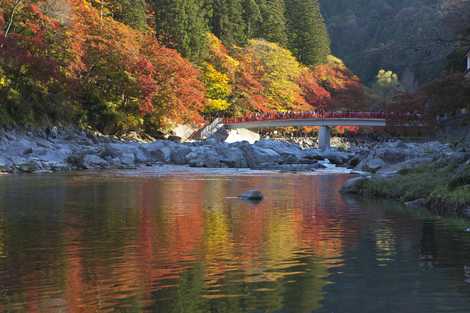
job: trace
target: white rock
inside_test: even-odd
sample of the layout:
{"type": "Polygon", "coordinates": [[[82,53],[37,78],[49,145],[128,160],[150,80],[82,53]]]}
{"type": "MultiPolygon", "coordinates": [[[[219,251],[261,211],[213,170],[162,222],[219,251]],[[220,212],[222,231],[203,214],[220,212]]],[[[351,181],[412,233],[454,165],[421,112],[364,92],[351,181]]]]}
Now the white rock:
{"type": "Polygon", "coordinates": [[[228,135],[226,139],[225,140],[226,143],[232,143],[246,141],[250,143],[250,144],[254,144],[255,142],[260,140],[261,137],[258,133],[251,131],[247,129],[234,129],[232,130],[228,130],[228,135]]]}

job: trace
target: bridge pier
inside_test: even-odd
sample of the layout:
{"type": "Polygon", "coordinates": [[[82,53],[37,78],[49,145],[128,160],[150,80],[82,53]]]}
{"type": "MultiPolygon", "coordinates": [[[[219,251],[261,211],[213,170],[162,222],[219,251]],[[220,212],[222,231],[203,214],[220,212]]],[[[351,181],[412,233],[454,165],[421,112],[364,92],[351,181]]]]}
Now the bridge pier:
{"type": "Polygon", "coordinates": [[[331,131],[330,127],[326,126],[322,126],[320,127],[319,136],[319,147],[321,150],[325,150],[330,149],[331,145],[330,143],[331,135],[331,131]]]}

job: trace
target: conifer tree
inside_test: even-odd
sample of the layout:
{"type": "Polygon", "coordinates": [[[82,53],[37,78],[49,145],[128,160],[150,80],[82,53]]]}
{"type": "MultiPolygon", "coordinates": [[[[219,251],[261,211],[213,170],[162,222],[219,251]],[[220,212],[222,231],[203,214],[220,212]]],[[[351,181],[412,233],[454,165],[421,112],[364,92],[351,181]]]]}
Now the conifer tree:
{"type": "MultiPolygon", "coordinates": [[[[146,20],[146,0],[91,0],[90,2],[92,6],[99,10],[101,17],[111,17],[116,20],[134,28],[140,30],[144,30],[147,25],[146,20]]],[[[52,2],[48,1],[53,5],[58,2],[52,2]]]]}
{"type": "Polygon", "coordinates": [[[257,2],[254,0],[243,0],[243,15],[246,27],[246,34],[247,38],[251,39],[256,36],[258,32],[259,26],[261,24],[262,20],[261,12],[257,2]]]}
{"type": "Polygon", "coordinates": [[[146,22],[146,5],[145,0],[120,0],[115,2],[115,10],[113,10],[113,18],[119,21],[136,29],[140,30],[144,30],[147,25],[146,22]]]}
{"type": "Polygon", "coordinates": [[[154,0],[156,15],[156,27],[157,35],[161,43],[170,48],[175,48],[185,57],[196,63],[200,62],[206,54],[207,48],[207,34],[208,30],[207,12],[204,8],[204,1],[196,0],[154,0]]]}
{"type": "Polygon", "coordinates": [[[230,46],[234,44],[242,44],[247,41],[247,36],[245,32],[246,28],[245,22],[243,18],[243,9],[241,0],[213,0],[212,21],[211,25],[213,33],[223,41],[226,45],[230,46]]]}
{"type": "Polygon", "coordinates": [[[265,39],[269,41],[278,43],[282,46],[287,46],[288,41],[286,25],[285,8],[284,0],[257,0],[259,8],[261,12],[262,21],[259,27],[257,37],[265,39]]]}
{"type": "Polygon", "coordinates": [[[330,53],[330,41],[323,17],[320,11],[320,6],[318,0],[288,0],[286,4],[288,32],[289,32],[288,45],[290,49],[302,63],[309,65],[316,65],[325,62],[326,58],[330,53]]]}

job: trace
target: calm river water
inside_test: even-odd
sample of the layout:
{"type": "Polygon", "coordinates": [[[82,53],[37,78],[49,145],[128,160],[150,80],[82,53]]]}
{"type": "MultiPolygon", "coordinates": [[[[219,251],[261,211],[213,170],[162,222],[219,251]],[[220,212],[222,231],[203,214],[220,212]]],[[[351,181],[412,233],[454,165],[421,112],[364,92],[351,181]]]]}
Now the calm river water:
{"type": "Polygon", "coordinates": [[[0,177],[0,312],[157,312],[161,313],[236,312],[395,313],[470,312],[470,235],[451,232],[434,220],[414,217],[397,208],[396,204],[342,197],[337,191],[348,175],[314,175],[221,171],[166,171],[150,169],[146,171],[85,173],[61,175],[0,177]],[[252,187],[265,192],[266,199],[258,204],[244,202],[234,197],[252,187]]]}

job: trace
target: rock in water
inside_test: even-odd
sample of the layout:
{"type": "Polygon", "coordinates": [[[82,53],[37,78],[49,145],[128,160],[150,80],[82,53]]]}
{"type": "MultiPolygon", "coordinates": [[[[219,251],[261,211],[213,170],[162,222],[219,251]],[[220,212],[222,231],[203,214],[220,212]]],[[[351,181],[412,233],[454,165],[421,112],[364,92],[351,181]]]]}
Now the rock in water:
{"type": "Polygon", "coordinates": [[[244,200],[259,201],[263,200],[264,196],[263,195],[260,191],[256,190],[251,190],[244,193],[239,197],[244,200]]]}

